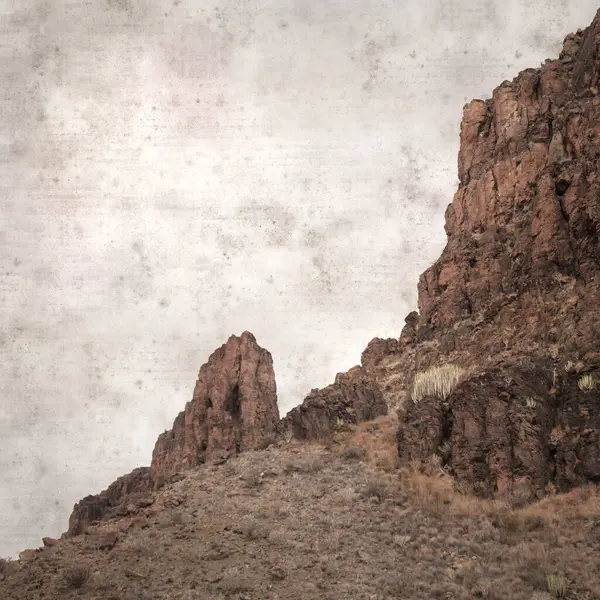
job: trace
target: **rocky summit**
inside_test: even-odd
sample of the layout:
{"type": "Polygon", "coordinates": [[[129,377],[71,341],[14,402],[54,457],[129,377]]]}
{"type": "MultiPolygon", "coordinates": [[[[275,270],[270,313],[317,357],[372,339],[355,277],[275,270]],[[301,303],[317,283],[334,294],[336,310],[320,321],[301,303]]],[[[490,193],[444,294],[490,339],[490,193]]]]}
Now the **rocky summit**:
{"type": "Polygon", "coordinates": [[[271,354],[257,344],[255,337],[248,331],[239,336],[231,336],[227,342],[214,352],[200,369],[192,398],[175,419],[172,429],[161,434],[156,442],[150,467],[141,467],[120,478],[98,495],[88,496],[75,505],[65,537],[81,534],[88,522],[108,516],[131,499],[160,488],[182,471],[196,467],[208,461],[224,461],[240,452],[255,449],[272,437],[279,419],[275,378],[271,354]]]}
{"type": "Polygon", "coordinates": [[[446,213],[447,244],[439,259],[419,278],[418,309],[407,316],[397,339],[374,338],[363,352],[360,365],[337,375],[333,384],[310,392],[303,402],[280,420],[272,358],[249,331],[229,338],[200,369],[191,399],[156,443],[150,466],[137,468],[96,495],[87,496],[75,505],[67,530],[60,539],[44,537],[42,548],[22,551],[19,561],[0,560],[0,597],[8,599],[182,600],[235,598],[239,600],[353,599],[362,600],[423,599],[600,600],[600,299],[600,10],[589,28],[567,36],[559,57],[501,84],[487,101],[475,100],[464,107],[458,161],[459,187],[446,213]]]}
{"type": "Polygon", "coordinates": [[[160,435],[155,446],[152,458],[151,470],[154,478],[165,477],[219,457],[227,458],[240,452],[255,449],[273,434],[279,418],[275,378],[271,354],[257,344],[255,337],[250,332],[245,332],[239,337],[233,336],[209,357],[208,362],[201,367],[191,400],[175,420],[172,429],[160,435]]]}

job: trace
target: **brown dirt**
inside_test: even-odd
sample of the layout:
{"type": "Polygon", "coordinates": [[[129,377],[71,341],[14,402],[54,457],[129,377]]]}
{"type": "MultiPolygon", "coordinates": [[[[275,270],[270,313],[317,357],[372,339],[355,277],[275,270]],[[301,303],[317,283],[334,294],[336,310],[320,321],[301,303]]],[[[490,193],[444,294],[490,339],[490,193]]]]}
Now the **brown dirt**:
{"type": "Polygon", "coordinates": [[[365,600],[503,598],[530,600],[557,597],[547,595],[548,577],[558,575],[567,581],[567,600],[600,599],[600,576],[597,559],[600,548],[600,489],[591,485],[518,509],[518,497],[511,503],[476,499],[452,489],[452,480],[434,463],[427,475],[395,467],[394,416],[338,430],[329,446],[288,443],[238,455],[220,466],[208,463],[182,475],[182,479],[152,493],[154,501],[150,506],[131,505],[110,519],[89,525],[84,536],[50,542],[50,547],[23,552],[21,560],[1,565],[0,597],[6,600],[76,598],[84,600],[303,599],[361,599],[365,600]],[[77,590],[78,577],[85,582],[77,590]]]}

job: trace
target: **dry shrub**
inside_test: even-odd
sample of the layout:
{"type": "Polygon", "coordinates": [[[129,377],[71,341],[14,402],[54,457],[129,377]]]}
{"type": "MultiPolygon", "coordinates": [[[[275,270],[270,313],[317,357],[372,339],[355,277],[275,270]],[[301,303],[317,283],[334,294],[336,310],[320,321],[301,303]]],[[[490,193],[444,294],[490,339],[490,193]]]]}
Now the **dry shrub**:
{"type": "Polygon", "coordinates": [[[587,484],[581,488],[577,488],[565,494],[559,494],[547,497],[527,508],[524,510],[537,514],[542,514],[549,517],[552,516],[552,521],[556,524],[565,523],[572,519],[591,518],[597,515],[600,510],[600,486],[592,484],[587,484]]]}
{"type": "Polygon", "coordinates": [[[347,447],[346,447],[342,453],[343,458],[350,461],[360,461],[364,459],[366,455],[365,449],[363,447],[356,445],[352,445],[347,447]]]}
{"type": "Polygon", "coordinates": [[[106,572],[98,572],[94,574],[92,580],[94,585],[94,589],[98,591],[104,592],[108,592],[115,589],[116,584],[114,576],[114,573],[106,572]]]}
{"type": "Polygon", "coordinates": [[[452,488],[452,482],[450,477],[441,474],[436,477],[431,477],[410,468],[406,468],[401,471],[401,485],[416,506],[429,513],[439,516],[447,512],[455,494],[452,488]]]}
{"type": "Polygon", "coordinates": [[[285,463],[283,468],[284,472],[289,474],[294,472],[305,473],[316,473],[324,469],[324,464],[320,456],[314,455],[310,455],[297,459],[290,459],[285,463]]]}
{"type": "Polygon", "coordinates": [[[379,479],[371,478],[367,483],[363,492],[363,497],[368,498],[375,497],[379,500],[382,500],[388,496],[389,492],[388,488],[386,483],[379,479]]]}
{"type": "Polygon", "coordinates": [[[430,396],[445,400],[456,386],[464,379],[468,376],[468,371],[457,365],[453,364],[448,364],[429,368],[425,371],[416,374],[413,383],[411,398],[415,404],[416,404],[425,397],[430,396]]]}
{"type": "Polygon", "coordinates": [[[517,545],[511,553],[506,556],[506,564],[510,564],[515,569],[520,572],[520,577],[523,582],[530,585],[533,589],[542,590],[546,589],[546,575],[550,567],[551,559],[550,553],[547,545],[536,541],[524,541],[517,545]]]}
{"type": "Polygon", "coordinates": [[[342,452],[342,456],[348,460],[365,460],[372,465],[387,472],[392,472],[397,470],[399,463],[396,441],[397,420],[394,415],[384,415],[374,420],[361,423],[350,439],[342,452]]]}
{"type": "Polygon", "coordinates": [[[246,538],[250,540],[254,540],[261,539],[267,537],[267,533],[264,528],[258,522],[253,519],[248,519],[242,522],[241,531],[246,538]]]}
{"type": "Polygon", "coordinates": [[[499,541],[503,544],[510,546],[515,546],[525,538],[529,529],[527,516],[520,511],[512,509],[506,505],[499,505],[498,510],[490,517],[493,526],[498,529],[500,534],[499,541]]]}
{"type": "Polygon", "coordinates": [[[243,474],[242,479],[246,487],[251,488],[257,488],[261,486],[262,482],[262,471],[259,469],[253,469],[243,474]]]}
{"type": "Polygon", "coordinates": [[[399,466],[399,459],[396,447],[373,450],[372,456],[374,465],[386,472],[393,472],[397,470],[399,466]]]}
{"type": "Polygon", "coordinates": [[[488,579],[481,579],[476,582],[471,591],[476,598],[480,598],[489,599],[493,597],[494,582],[488,579]]]}
{"type": "Polygon", "coordinates": [[[352,503],[356,499],[356,494],[353,488],[347,487],[336,490],[333,494],[332,497],[334,504],[340,505],[344,505],[352,503]]]}
{"type": "Polygon", "coordinates": [[[63,573],[63,578],[68,587],[79,589],[86,583],[90,576],[90,567],[87,565],[75,565],[67,568],[63,573]]]}
{"type": "Polygon", "coordinates": [[[324,469],[324,464],[320,456],[309,456],[304,460],[302,464],[302,468],[303,472],[310,473],[318,473],[324,469]]]}
{"type": "Polygon", "coordinates": [[[293,545],[293,532],[286,530],[280,527],[272,530],[269,532],[267,538],[270,543],[279,546],[288,546],[293,545]]]}
{"type": "Polygon", "coordinates": [[[225,593],[225,595],[229,596],[249,591],[250,590],[250,586],[247,580],[242,575],[239,570],[239,568],[234,567],[226,571],[219,583],[219,589],[225,593]]]}
{"type": "Polygon", "coordinates": [[[556,573],[552,573],[547,575],[547,587],[548,591],[553,597],[558,598],[564,598],[566,595],[567,585],[567,581],[564,575],[556,573]]]}
{"type": "Polygon", "coordinates": [[[466,588],[470,590],[482,575],[481,567],[473,560],[467,560],[459,565],[454,574],[456,580],[466,588]]]}

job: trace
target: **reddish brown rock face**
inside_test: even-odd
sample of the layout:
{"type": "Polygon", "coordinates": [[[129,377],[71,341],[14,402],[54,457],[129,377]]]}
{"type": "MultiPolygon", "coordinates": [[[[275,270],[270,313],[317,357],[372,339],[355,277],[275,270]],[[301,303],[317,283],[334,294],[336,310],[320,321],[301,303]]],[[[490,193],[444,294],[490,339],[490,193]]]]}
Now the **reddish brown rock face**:
{"type": "Polygon", "coordinates": [[[447,245],[439,260],[421,276],[419,284],[420,339],[431,339],[452,328],[456,343],[464,347],[465,341],[459,329],[464,323],[466,333],[474,337],[472,346],[486,358],[504,350],[503,344],[538,350],[537,345],[556,343],[581,354],[598,349],[598,337],[590,334],[591,315],[598,317],[600,245],[600,100],[597,77],[600,67],[600,20],[598,16],[587,31],[568,36],[559,59],[546,62],[542,69],[527,69],[511,82],[505,82],[494,91],[490,101],[475,100],[464,107],[458,163],[460,185],[446,213],[447,245]],[[477,329],[472,320],[491,327],[477,329]],[[570,320],[571,328],[564,327],[565,319],[570,320]]]}
{"type": "Polygon", "coordinates": [[[174,478],[178,472],[197,466],[207,460],[256,448],[267,437],[273,434],[279,419],[274,371],[271,354],[259,346],[251,333],[245,332],[239,337],[231,336],[228,341],[210,356],[208,362],[201,367],[192,398],[175,420],[172,430],[160,435],[154,449],[151,467],[141,467],[118,479],[100,494],[87,496],[75,505],[69,521],[69,529],[64,535],[68,537],[83,533],[90,522],[104,519],[117,514],[125,514],[153,501],[147,494],[174,478]]]}
{"type": "Polygon", "coordinates": [[[192,398],[175,420],[172,429],[159,436],[152,456],[152,473],[155,478],[197,466],[223,452],[234,455],[240,452],[257,448],[265,438],[272,434],[279,419],[275,378],[271,354],[259,346],[251,333],[245,331],[241,337],[231,336],[228,341],[211,355],[207,363],[201,367],[192,398]]]}
{"type": "Polygon", "coordinates": [[[587,372],[557,372],[549,362],[522,360],[482,371],[460,383],[444,402],[430,395],[417,403],[408,403],[405,418],[398,432],[398,450],[403,463],[415,459],[424,460],[435,454],[467,488],[482,496],[501,495],[519,488],[521,493],[526,489],[530,500],[552,490],[564,491],[587,481],[600,482],[600,364],[591,363],[587,372]],[[595,384],[588,390],[583,383],[587,375],[595,384]]]}
{"type": "Polygon", "coordinates": [[[114,481],[107,489],[96,495],[87,496],[75,504],[69,520],[69,527],[63,537],[70,537],[78,535],[84,532],[86,527],[90,522],[100,520],[118,512],[126,498],[134,499],[136,495],[141,498],[156,487],[149,467],[140,467],[114,481]]]}
{"type": "Polygon", "coordinates": [[[590,28],[567,36],[561,56],[500,85],[488,101],[475,100],[464,107],[458,163],[459,187],[446,213],[447,245],[438,261],[419,278],[418,319],[412,314],[398,340],[373,340],[363,355],[363,365],[400,404],[399,452],[401,460],[425,459],[435,453],[467,487],[485,495],[501,494],[523,483],[534,495],[549,489],[567,489],[584,481],[597,481],[600,462],[597,443],[600,429],[600,371],[597,360],[600,349],[600,123],[600,10],[590,28]],[[425,398],[415,406],[410,400],[411,383],[416,373],[444,363],[454,363],[473,372],[447,399],[425,398]],[[581,390],[578,382],[583,373],[566,372],[569,361],[587,370],[594,383],[592,389],[581,390]]]}
{"type": "Polygon", "coordinates": [[[322,389],[315,389],[308,395],[302,404],[291,410],[281,422],[279,426],[279,432],[289,432],[294,438],[302,440],[315,440],[329,438],[336,428],[341,425],[359,423],[387,413],[387,405],[380,389],[374,379],[361,367],[354,367],[347,372],[338,374],[334,383],[322,389]]]}

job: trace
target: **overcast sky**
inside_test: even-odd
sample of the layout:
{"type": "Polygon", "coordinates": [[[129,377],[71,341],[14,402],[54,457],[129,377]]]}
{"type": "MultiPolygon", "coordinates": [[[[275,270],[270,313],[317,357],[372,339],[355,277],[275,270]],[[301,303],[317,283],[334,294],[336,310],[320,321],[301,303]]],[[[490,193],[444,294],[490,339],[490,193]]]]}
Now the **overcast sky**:
{"type": "Polygon", "coordinates": [[[249,329],[273,355],[282,416],[313,388],[331,384],[336,373],[359,363],[361,351],[373,337],[398,337],[406,314],[415,308],[417,276],[435,260],[444,246],[443,213],[456,188],[459,126],[463,104],[475,97],[488,98],[496,85],[558,53],[564,35],[590,24],[598,2],[546,0],[264,1],[131,0],[61,1],[1,0],[0,23],[2,100],[0,107],[0,388],[0,556],[13,555],[65,530],[73,503],[140,465],[149,465],[154,441],[190,399],[199,367],[229,336],[249,329]]]}

